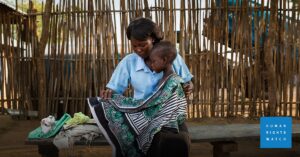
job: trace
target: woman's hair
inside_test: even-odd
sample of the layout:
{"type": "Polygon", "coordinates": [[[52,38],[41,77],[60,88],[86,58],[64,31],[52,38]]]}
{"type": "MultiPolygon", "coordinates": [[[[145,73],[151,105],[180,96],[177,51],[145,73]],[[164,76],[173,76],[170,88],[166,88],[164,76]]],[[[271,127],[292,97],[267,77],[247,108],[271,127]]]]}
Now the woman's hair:
{"type": "Polygon", "coordinates": [[[154,40],[153,42],[154,44],[159,42],[159,41],[163,39],[162,33],[160,29],[158,28],[157,24],[150,19],[148,18],[139,17],[130,22],[129,26],[128,26],[126,31],[127,37],[130,41],[132,38],[134,39],[143,41],[150,37],[154,40]]]}
{"type": "Polygon", "coordinates": [[[175,59],[177,55],[177,53],[175,45],[173,44],[169,41],[163,40],[165,41],[160,41],[160,42],[154,45],[151,51],[151,53],[159,53],[157,54],[161,57],[167,57],[169,63],[172,64],[172,63],[175,59]]]}

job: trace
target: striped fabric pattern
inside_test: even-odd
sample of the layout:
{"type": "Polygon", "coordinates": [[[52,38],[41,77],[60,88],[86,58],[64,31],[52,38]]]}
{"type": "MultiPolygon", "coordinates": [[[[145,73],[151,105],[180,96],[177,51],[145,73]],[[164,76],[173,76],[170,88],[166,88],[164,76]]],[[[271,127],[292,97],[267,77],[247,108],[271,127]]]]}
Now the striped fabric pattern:
{"type": "Polygon", "coordinates": [[[89,98],[88,100],[91,111],[94,118],[107,139],[113,146],[113,148],[119,148],[124,156],[142,156],[146,154],[152,141],[154,135],[161,130],[162,127],[167,127],[178,131],[178,125],[182,123],[186,116],[186,112],[187,102],[182,87],[182,79],[178,76],[174,74],[169,76],[160,86],[156,92],[151,97],[144,101],[140,101],[120,95],[113,95],[112,99],[106,100],[98,98],[89,98]]]}

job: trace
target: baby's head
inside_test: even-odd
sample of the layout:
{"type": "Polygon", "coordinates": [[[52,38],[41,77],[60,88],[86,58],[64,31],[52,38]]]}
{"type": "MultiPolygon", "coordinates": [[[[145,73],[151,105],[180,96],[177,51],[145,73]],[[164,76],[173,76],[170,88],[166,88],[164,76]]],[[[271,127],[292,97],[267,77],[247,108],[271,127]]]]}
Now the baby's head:
{"type": "Polygon", "coordinates": [[[150,53],[151,67],[151,69],[158,73],[165,70],[168,66],[172,66],[172,64],[177,55],[176,48],[174,44],[173,44],[169,41],[162,41],[154,45],[150,53]]]}

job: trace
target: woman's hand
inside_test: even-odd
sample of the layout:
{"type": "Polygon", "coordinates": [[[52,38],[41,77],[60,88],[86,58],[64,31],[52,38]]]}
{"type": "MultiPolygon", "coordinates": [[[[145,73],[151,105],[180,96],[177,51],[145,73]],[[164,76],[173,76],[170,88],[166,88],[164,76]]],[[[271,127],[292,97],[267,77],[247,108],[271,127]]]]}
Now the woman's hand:
{"type": "Polygon", "coordinates": [[[105,89],[107,90],[101,90],[100,93],[100,97],[103,99],[107,99],[112,97],[113,90],[109,89],[105,89]]]}
{"type": "Polygon", "coordinates": [[[192,92],[194,87],[192,82],[190,81],[188,82],[183,85],[183,89],[186,96],[186,97],[190,97],[189,96],[192,92]]]}

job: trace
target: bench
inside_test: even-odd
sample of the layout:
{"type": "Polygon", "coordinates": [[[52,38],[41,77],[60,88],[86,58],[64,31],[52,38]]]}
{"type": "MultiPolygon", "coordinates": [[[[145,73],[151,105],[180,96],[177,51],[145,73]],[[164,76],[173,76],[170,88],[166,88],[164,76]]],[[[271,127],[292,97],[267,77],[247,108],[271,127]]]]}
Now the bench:
{"type": "Polygon", "coordinates": [[[6,109],[6,111],[8,114],[9,115],[13,118],[11,119],[19,119],[24,118],[28,119],[27,118],[31,119],[38,118],[38,111],[36,111],[30,110],[26,111],[15,109],[6,109]]]}
{"type": "MultiPolygon", "coordinates": [[[[211,143],[213,147],[213,157],[229,157],[231,152],[238,151],[238,145],[235,141],[250,140],[259,140],[260,134],[259,128],[259,124],[231,124],[209,125],[203,125],[188,123],[189,131],[192,143],[207,142],[211,143]]],[[[52,142],[53,138],[47,139],[40,139],[30,140],[26,139],[25,142],[26,145],[37,145],[39,153],[42,157],[59,157],[59,151],[52,142]]],[[[90,146],[103,146],[108,144],[103,136],[100,136],[94,140],[90,143],[87,144],[90,146]]],[[[293,133],[292,137],[294,142],[297,140],[299,143],[300,135],[300,124],[293,124],[293,133]]],[[[87,145],[86,141],[76,141],[74,145],[87,145]]]]}

